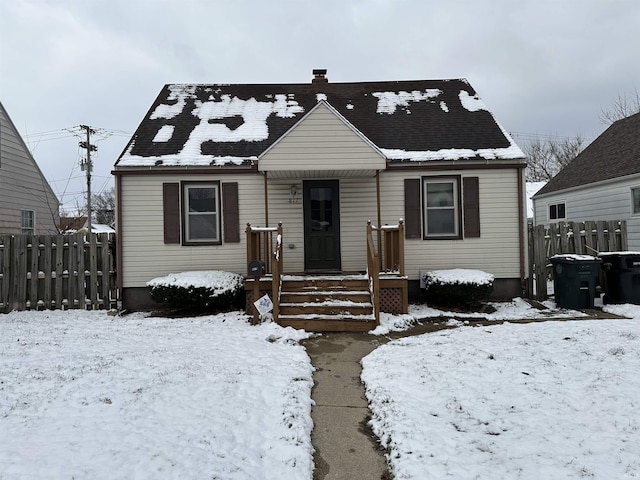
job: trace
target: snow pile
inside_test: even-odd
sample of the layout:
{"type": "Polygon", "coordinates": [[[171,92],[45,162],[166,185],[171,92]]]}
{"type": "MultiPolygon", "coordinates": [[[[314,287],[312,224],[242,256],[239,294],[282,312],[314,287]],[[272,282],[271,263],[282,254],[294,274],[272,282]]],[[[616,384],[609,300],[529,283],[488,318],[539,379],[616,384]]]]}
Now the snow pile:
{"type": "Polygon", "coordinates": [[[187,289],[196,288],[206,288],[212,290],[217,294],[236,291],[242,285],[244,280],[242,276],[238,274],[229,272],[212,270],[214,271],[197,271],[189,272],[171,273],[165,276],[155,278],[147,282],[147,287],[179,287],[187,289]]]}
{"type": "Polygon", "coordinates": [[[250,327],[246,316],[239,313],[180,319],[148,318],[138,314],[122,317],[108,317],[104,312],[66,311],[9,313],[0,317],[0,478],[50,478],[119,479],[143,478],[290,479],[311,480],[313,467],[311,404],[312,370],[311,362],[299,342],[307,333],[271,324],[250,327]]]}
{"type": "Polygon", "coordinates": [[[446,270],[437,270],[427,271],[423,276],[423,281],[426,286],[433,283],[446,284],[458,284],[481,285],[491,285],[494,279],[494,275],[480,270],[462,269],[450,269],[446,270]]]}
{"type": "Polygon", "coordinates": [[[378,348],[362,360],[363,368],[362,378],[373,415],[371,426],[389,452],[387,456],[395,478],[412,479],[469,478],[635,478],[640,476],[640,418],[637,414],[640,396],[640,311],[638,306],[635,320],[611,320],[509,324],[486,327],[463,327],[394,341],[378,348]]]}

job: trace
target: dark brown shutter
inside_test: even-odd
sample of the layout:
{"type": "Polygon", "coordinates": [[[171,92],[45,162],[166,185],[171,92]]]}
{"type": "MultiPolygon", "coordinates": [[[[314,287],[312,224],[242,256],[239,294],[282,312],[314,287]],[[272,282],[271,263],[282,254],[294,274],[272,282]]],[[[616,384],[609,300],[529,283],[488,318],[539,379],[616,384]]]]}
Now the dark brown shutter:
{"type": "Polygon", "coordinates": [[[464,238],[475,238],[480,237],[480,219],[479,196],[479,177],[465,177],[463,180],[463,200],[464,230],[464,238]]]}
{"type": "Polygon", "coordinates": [[[180,244],[180,217],[179,196],[180,190],[179,183],[163,183],[163,213],[164,235],[164,244],[180,244]]]}
{"type": "Polygon", "coordinates": [[[412,239],[421,238],[421,224],[420,179],[405,179],[404,182],[405,206],[405,238],[412,239]]]}
{"type": "Polygon", "coordinates": [[[222,186],[223,208],[223,222],[224,242],[229,243],[235,243],[240,242],[239,208],[238,197],[238,183],[223,183],[222,186]]]}

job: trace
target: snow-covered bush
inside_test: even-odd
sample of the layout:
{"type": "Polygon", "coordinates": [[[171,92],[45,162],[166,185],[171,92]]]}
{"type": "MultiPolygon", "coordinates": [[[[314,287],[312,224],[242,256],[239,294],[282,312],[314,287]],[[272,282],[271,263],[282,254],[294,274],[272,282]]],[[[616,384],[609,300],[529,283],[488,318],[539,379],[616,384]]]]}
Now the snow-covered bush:
{"type": "Polygon", "coordinates": [[[425,296],[428,303],[435,305],[452,307],[456,306],[465,307],[473,306],[488,299],[493,290],[493,283],[494,277],[492,274],[477,270],[459,269],[453,269],[449,270],[439,270],[429,271],[424,274],[422,279],[425,286],[425,296]]]}
{"type": "Polygon", "coordinates": [[[204,312],[208,313],[227,310],[243,307],[244,299],[244,278],[240,275],[228,272],[215,271],[202,271],[174,273],[151,280],[147,283],[152,299],[173,309],[191,312],[204,312]]]}

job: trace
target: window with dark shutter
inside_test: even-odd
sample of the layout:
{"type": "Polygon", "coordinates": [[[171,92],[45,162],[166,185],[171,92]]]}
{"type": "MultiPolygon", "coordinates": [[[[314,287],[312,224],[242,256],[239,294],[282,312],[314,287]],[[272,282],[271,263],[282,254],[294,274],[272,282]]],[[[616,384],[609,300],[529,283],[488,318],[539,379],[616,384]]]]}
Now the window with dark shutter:
{"type": "Polygon", "coordinates": [[[420,179],[405,179],[404,182],[405,208],[405,239],[412,239],[421,238],[421,218],[420,195],[420,179]]]}
{"type": "Polygon", "coordinates": [[[464,226],[464,238],[475,238],[480,237],[480,219],[479,196],[479,177],[465,177],[463,180],[463,204],[464,226]]]}
{"type": "Polygon", "coordinates": [[[180,187],[178,183],[163,183],[163,214],[164,236],[164,244],[180,244],[180,209],[179,205],[180,187]]]}
{"type": "Polygon", "coordinates": [[[224,242],[229,243],[235,243],[240,242],[239,206],[238,197],[238,183],[222,183],[223,211],[223,222],[224,242]]]}

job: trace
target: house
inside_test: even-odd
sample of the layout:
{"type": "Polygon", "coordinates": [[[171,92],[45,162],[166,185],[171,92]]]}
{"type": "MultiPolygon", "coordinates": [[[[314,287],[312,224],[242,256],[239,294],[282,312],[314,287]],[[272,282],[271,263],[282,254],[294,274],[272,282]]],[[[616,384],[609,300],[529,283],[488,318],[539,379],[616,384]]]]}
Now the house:
{"type": "MultiPolygon", "coordinates": [[[[274,230],[281,223],[282,235],[275,237],[284,274],[370,273],[376,257],[381,263],[381,283],[396,284],[379,295],[383,303],[391,296],[418,293],[420,270],[462,268],[485,270],[495,275],[495,296],[503,298],[520,295],[526,272],[524,155],[465,79],[439,80],[329,83],[325,70],[315,70],[312,82],[304,84],[165,85],[115,164],[119,272],[124,306],[133,310],[150,306],[145,284],[152,278],[180,271],[215,269],[247,274],[248,264],[264,250],[274,249],[255,227],[274,230]]],[[[407,310],[405,299],[401,307],[381,306],[393,310],[407,310]]]]}
{"type": "Polygon", "coordinates": [[[561,221],[626,220],[629,250],[640,251],[640,112],[617,121],[611,125],[573,160],[533,196],[535,225],[547,224],[561,221]]]}
{"type": "MultiPolygon", "coordinates": [[[[88,231],[87,218],[86,216],[81,216],[77,217],[60,217],[60,231],[64,233],[76,233],[80,232],[86,235],[88,231]]],[[[91,229],[92,233],[99,234],[103,233],[114,234],[116,233],[115,229],[111,226],[106,224],[101,224],[92,222],[91,229]]]]}
{"type": "Polygon", "coordinates": [[[45,178],[1,102],[0,103],[0,234],[53,234],[58,232],[57,227],[59,219],[59,201],[45,178]]]}

